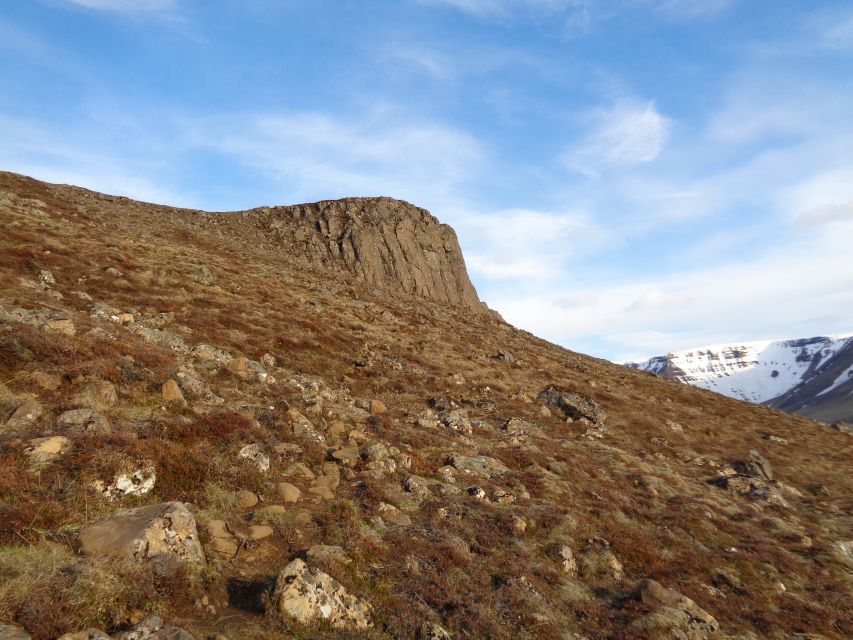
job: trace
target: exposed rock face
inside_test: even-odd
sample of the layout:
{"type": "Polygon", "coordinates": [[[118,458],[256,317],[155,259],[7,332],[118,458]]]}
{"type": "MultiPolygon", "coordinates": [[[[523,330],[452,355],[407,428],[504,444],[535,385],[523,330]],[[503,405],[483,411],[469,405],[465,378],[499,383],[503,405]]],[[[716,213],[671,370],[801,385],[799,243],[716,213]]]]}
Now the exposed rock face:
{"type": "Polygon", "coordinates": [[[328,621],[330,625],[336,628],[348,628],[364,629],[370,626],[370,608],[367,603],[349,594],[343,586],[327,574],[315,568],[310,568],[300,559],[295,559],[282,570],[278,577],[272,599],[276,612],[283,617],[306,623],[319,619],[328,621]]]}
{"type": "Polygon", "coordinates": [[[254,221],[269,241],[287,251],[289,256],[301,259],[313,265],[347,269],[372,286],[400,288],[409,293],[447,303],[486,311],[469,279],[462,254],[454,230],[449,226],[441,223],[427,211],[403,201],[385,197],[368,198],[352,198],[299,205],[257,209],[244,213],[239,222],[244,233],[246,221],[254,221]]]}
{"type": "Polygon", "coordinates": [[[79,537],[82,554],[93,556],[109,556],[143,560],[159,558],[171,558],[183,562],[204,563],[204,555],[200,545],[194,517],[181,502],[169,502],[129,510],[98,522],[80,531],[79,537]]]}

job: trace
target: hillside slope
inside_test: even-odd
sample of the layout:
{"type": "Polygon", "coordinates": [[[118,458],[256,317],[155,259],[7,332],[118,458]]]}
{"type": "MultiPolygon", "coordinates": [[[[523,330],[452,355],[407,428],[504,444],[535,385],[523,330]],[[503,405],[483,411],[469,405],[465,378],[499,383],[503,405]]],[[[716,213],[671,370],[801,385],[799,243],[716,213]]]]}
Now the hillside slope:
{"type": "Polygon", "coordinates": [[[716,345],[685,350],[651,358],[642,362],[628,363],[629,366],[749,402],[764,404],[828,422],[853,420],[853,336],[817,337],[789,340],[748,342],[739,344],[716,345]]]}
{"type": "MultiPolygon", "coordinates": [[[[378,243],[393,216],[410,222],[428,257],[396,252],[378,280],[331,248],[321,261],[294,247],[317,232],[317,218],[306,216],[307,229],[286,211],[207,214],[142,203],[0,173],[0,557],[0,632],[51,638],[96,626],[122,638],[294,638],[786,638],[800,632],[837,640],[852,637],[853,549],[853,437],[800,417],[749,404],[558,348],[482,311],[453,252],[421,239],[422,211],[385,199],[365,244],[378,243]],[[415,264],[454,273],[452,280],[431,272],[413,278],[447,287],[406,285],[415,264]]],[[[302,206],[314,211],[347,209],[345,202],[302,206]]]]}

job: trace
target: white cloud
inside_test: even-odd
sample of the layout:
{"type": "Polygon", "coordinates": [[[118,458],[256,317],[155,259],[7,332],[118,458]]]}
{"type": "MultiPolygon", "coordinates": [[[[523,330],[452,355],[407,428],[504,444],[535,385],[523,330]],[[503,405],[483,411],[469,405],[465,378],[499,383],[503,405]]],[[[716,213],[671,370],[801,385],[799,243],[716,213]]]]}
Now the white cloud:
{"type": "Polygon", "coordinates": [[[602,169],[631,166],[648,163],[658,158],[670,135],[671,121],[658,112],[653,102],[642,104],[631,102],[620,102],[611,109],[593,114],[592,119],[595,124],[595,130],[583,141],[579,147],[568,151],[562,155],[561,160],[567,168],[590,176],[598,175],[602,169]]]}
{"type": "Polygon", "coordinates": [[[183,121],[184,143],[193,147],[211,150],[263,172],[289,190],[292,198],[314,199],[360,195],[385,195],[403,198],[428,207],[447,206],[456,187],[485,167],[485,155],[477,139],[459,130],[434,122],[410,120],[386,109],[377,108],[369,113],[349,118],[306,112],[241,115],[183,121]]]}
{"type": "Polygon", "coordinates": [[[693,297],[689,294],[671,291],[652,290],[642,294],[641,296],[626,306],[624,311],[631,312],[637,312],[648,311],[655,312],[681,310],[693,304],[693,297]]]}
{"type": "Polygon", "coordinates": [[[453,222],[461,237],[466,239],[466,263],[473,276],[480,276],[490,279],[532,279],[545,280],[562,276],[566,262],[589,250],[603,241],[607,235],[584,215],[577,213],[552,213],[521,209],[513,209],[480,214],[460,215],[453,222]]]}
{"type": "Polygon", "coordinates": [[[853,221],[848,220],[821,234],[786,243],[730,264],[716,265],[694,264],[652,282],[621,280],[617,283],[590,288],[574,284],[568,277],[564,288],[544,287],[526,293],[515,291],[487,301],[510,322],[573,349],[594,353],[604,345],[605,355],[620,360],[635,359],[705,344],[752,339],[795,337],[850,331],[849,319],[853,314],[853,272],[850,268],[849,238],[853,236],[853,221]],[[566,299],[584,301],[580,305],[564,304],[566,299]]]}

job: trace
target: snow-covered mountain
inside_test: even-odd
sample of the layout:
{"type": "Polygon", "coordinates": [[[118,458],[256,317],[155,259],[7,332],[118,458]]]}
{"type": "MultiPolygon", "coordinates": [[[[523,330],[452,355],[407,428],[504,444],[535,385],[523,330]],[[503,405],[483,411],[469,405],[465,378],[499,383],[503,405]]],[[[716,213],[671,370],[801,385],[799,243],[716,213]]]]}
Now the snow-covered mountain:
{"type": "Polygon", "coordinates": [[[642,362],[626,363],[630,367],[649,371],[731,397],[783,409],[826,421],[853,421],[853,334],[838,336],[715,345],[674,352],[642,362]]]}

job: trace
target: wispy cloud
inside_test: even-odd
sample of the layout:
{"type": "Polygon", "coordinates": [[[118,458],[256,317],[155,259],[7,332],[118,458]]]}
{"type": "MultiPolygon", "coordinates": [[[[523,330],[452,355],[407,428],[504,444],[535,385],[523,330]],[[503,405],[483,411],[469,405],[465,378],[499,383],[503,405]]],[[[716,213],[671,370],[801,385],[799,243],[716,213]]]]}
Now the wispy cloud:
{"type": "Polygon", "coordinates": [[[388,195],[412,200],[424,206],[447,203],[457,185],[462,184],[484,166],[484,154],[480,144],[474,137],[450,126],[424,120],[411,120],[390,110],[379,107],[370,112],[350,117],[340,117],[310,112],[243,114],[201,119],[187,119],[182,122],[184,143],[190,146],[215,152],[265,173],[290,191],[292,197],[313,199],[359,195],[388,195]]]}
{"type": "Polygon", "coordinates": [[[564,153],[561,158],[564,165],[570,169],[591,176],[597,175],[604,169],[616,167],[625,167],[653,162],[659,156],[669,137],[671,128],[671,121],[656,110],[654,103],[621,102],[609,110],[595,113],[591,118],[595,126],[594,130],[579,146],[564,153]]]}
{"type": "Polygon", "coordinates": [[[544,280],[561,276],[566,262],[592,250],[605,240],[607,234],[583,214],[570,212],[556,213],[523,209],[512,209],[485,213],[457,216],[454,223],[461,235],[470,240],[467,247],[466,261],[473,274],[494,280],[540,279],[544,280]]]}

